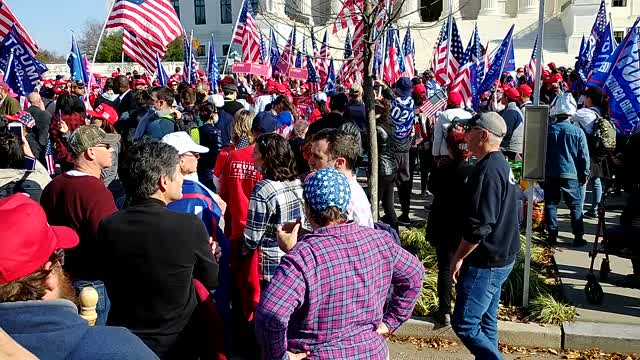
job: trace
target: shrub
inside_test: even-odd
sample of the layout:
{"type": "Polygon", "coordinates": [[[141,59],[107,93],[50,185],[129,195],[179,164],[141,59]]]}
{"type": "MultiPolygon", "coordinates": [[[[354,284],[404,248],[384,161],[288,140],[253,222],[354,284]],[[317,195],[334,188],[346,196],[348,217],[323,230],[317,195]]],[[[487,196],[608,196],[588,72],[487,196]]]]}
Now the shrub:
{"type": "Polygon", "coordinates": [[[402,245],[405,249],[414,254],[422,261],[426,269],[431,269],[437,266],[437,258],[435,248],[425,239],[426,227],[411,228],[402,231],[400,235],[402,245]]]}
{"type": "Polygon", "coordinates": [[[560,325],[566,321],[574,321],[577,315],[575,307],[560,301],[557,301],[551,294],[544,294],[546,295],[541,295],[533,299],[530,303],[528,308],[529,312],[529,320],[540,323],[560,325]]]}

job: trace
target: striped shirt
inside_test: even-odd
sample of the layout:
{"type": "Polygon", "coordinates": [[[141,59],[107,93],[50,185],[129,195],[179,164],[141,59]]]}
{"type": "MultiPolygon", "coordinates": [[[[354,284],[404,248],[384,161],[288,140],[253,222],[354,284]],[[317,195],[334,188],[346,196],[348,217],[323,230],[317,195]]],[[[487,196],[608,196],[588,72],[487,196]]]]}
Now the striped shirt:
{"type": "Polygon", "coordinates": [[[379,336],[374,330],[383,321],[392,332],[410,317],[421,290],[424,268],[419,260],[396,244],[388,232],[363,227],[352,221],[343,224],[318,228],[311,234],[303,236],[293,249],[283,257],[270,284],[263,293],[256,312],[256,334],[265,359],[286,359],[286,351],[297,353],[310,351],[309,359],[386,359],[388,350],[383,337],[379,336]],[[392,285],[394,290],[385,308],[385,301],[392,285]]]}
{"type": "Polygon", "coordinates": [[[289,222],[294,222],[299,218],[304,218],[304,211],[303,190],[301,181],[297,179],[293,181],[284,181],[262,180],[256,184],[250,197],[246,227],[244,231],[244,244],[251,249],[258,248],[259,264],[259,279],[270,281],[284,254],[279,248],[276,236],[277,226],[289,222]]]}

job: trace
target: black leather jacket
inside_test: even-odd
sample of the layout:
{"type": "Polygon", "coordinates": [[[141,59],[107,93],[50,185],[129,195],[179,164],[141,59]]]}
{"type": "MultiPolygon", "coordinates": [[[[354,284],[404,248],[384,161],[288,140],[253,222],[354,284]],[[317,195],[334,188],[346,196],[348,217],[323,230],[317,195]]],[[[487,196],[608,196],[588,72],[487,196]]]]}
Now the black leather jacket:
{"type": "Polygon", "coordinates": [[[378,172],[379,176],[386,176],[396,174],[397,168],[394,152],[393,144],[392,140],[386,130],[380,126],[376,126],[377,133],[378,149],[378,158],[379,162],[378,167],[378,172]]]}

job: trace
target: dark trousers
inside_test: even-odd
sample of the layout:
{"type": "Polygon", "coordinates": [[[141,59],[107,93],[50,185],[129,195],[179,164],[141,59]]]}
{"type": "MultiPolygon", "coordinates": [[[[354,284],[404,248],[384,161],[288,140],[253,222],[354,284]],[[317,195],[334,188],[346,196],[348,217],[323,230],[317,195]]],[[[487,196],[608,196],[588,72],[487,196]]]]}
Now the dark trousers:
{"type": "Polygon", "coordinates": [[[389,175],[385,176],[378,176],[378,192],[379,200],[381,201],[384,212],[384,217],[382,221],[388,224],[395,228],[397,227],[397,218],[394,207],[394,191],[395,175],[389,175]]]}
{"type": "Polygon", "coordinates": [[[418,156],[420,163],[421,185],[421,191],[424,192],[428,189],[428,181],[429,175],[431,171],[433,160],[433,156],[430,148],[425,146],[418,146],[418,156]]]}
{"type": "Polygon", "coordinates": [[[450,272],[451,263],[455,250],[442,246],[436,246],[436,252],[438,264],[438,270],[437,287],[439,302],[439,312],[442,314],[451,314],[452,287],[452,282],[450,272]]]}
{"type": "Polygon", "coordinates": [[[395,157],[397,166],[396,185],[398,192],[402,215],[409,215],[411,191],[412,189],[412,178],[410,174],[410,158],[408,150],[407,152],[396,152],[395,157]]]}

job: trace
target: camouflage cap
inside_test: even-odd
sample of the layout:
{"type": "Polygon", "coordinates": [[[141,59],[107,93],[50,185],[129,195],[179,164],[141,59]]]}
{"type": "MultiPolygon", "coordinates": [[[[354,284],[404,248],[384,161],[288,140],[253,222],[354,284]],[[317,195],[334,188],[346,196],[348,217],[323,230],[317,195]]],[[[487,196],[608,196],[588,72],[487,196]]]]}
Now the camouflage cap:
{"type": "Polygon", "coordinates": [[[100,144],[112,144],[117,143],[120,139],[120,135],[116,134],[108,134],[97,125],[85,125],[75,130],[69,137],[68,144],[72,154],[77,155],[82,153],[88,149],[96,146],[100,144]]]}

